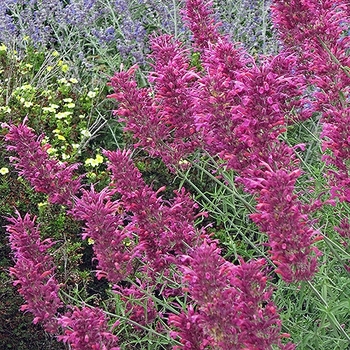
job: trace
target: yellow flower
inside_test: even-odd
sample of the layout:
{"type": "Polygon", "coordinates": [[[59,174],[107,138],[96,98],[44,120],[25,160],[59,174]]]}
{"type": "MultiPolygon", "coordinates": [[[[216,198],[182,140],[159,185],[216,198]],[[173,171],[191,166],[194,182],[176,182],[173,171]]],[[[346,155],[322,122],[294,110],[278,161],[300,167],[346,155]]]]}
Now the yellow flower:
{"type": "Polygon", "coordinates": [[[52,54],[53,57],[55,57],[59,56],[59,53],[57,51],[53,51],[52,54]]]}
{"type": "Polygon", "coordinates": [[[0,170],[0,174],[3,175],[7,174],[8,172],[9,174],[9,169],[6,167],[2,167],[0,170]]]}
{"type": "Polygon", "coordinates": [[[56,136],[58,139],[63,141],[67,139],[62,135],[58,134],[56,136]]]}
{"type": "Polygon", "coordinates": [[[69,70],[69,66],[67,64],[63,64],[61,67],[62,72],[65,73],[69,70]]]}
{"type": "Polygon", "coordinates": [[[58,112],[60,113],[56,113],[56,115],[55,115],[57,119],[62,119],[67,118],[70,114],[71,116],[72,112],[58,112]]]}
{"type": "Polygon", "coordinates": [[[94,167],[98,166],[99,163],[95,160],[97,159],[89,158],[85,160],[85,165],[94,167]]]}
{"type": "Polygon", "coordinates": [[[0,52],[6,52],[7,50],[7,49],[6,45],[2,44],[0,46],[0,52]]]}
{"type": "Polygon", "coordinates": [[[100,164],[103,163],[104,159],[102,155],[98,154],[97,153],[96,158],[89,158],[85,160],[85,165],[89,166],[96,167],[100,164]]]}
{"type": "Polygon", "coordinates": [[[52,147],[51,147],[47,149],[47,153],[50,155],[51,154],[55,154],[57,151],[58,150],[52,147]]]}
{"type": "Polygon", "coordinates": [[[44,136],[41,141],[41,144],[44,145],[48,143],[49,143],[49,139],[48,136],[44,136]]]}
{"type": "Polygon", "coordinates": [[[87,173],[86,176],[89,180],[90,179],[94,180],[96,177],[96,173],[90,171],[90,172],[87,173]]]}
{"type": "Polygon", "coordinates": [[[45,90],[43,90],[42,93],[43,96],[48,96],[53,92],[49,89],[45,90]]]}
{"type": "Polygon", "coordinates": [[[46,70],[49,72],[51,72],[53,68],[52,66],[47,66],[46,70]]]}
{"type": "Polygon", "coordinates": [[[67,79],[65,78],[60,78],[62,79],[58,79],[58,83],[65,84],[67,83],[67,79]]]}
{"type": "Polygon", "coordinates": [[[123,241],[123,244],[127,247],[131,245],[131,240],[129,239],[127,239],[123,241]]]}
{"type": "Polygon", "coordinates": [[[104,159],[102,158],[104,157],[99,154],[96,155],[96,160],[98,164],[99,164],[103,163],[104,159]]]}
{"type": "Polygon", "coordinates": [[[54,108],[50,107],[43,107],[43,109],[42,107],[43,111],[48,112],[55,113],[56,111],[54,108]]]}
{"type": "Polygon", "coordinates": [[[34,105],[33,104],[33,103],[28,101],[27,100],[24,104],[25,107],[28,108],[34,105]]]}
{"type": "Polygon", "coordinates": [[[186,165],[190,163],[186,160],[182,159],[179,161],[179,165],[186,165]]]}
{"type": "Polygon", "coordinates": [[[6,113],[11,113],[11,108],[7,106],[0,106],[0,111],[2,111],[6,113]]]}
{"type": "Polygon", "coordinates": [[[78,83],[78,80],[74,78],[70,78],[69,81],[74,84],[78,83]]]}
{"type": "Polygon", "coordinates": [[[89,91],[87,95],[88,97],[92,99],[92,98],[96,97],[97,93],[94,91],[89,91]]]}
{"type": "Polygon", "coordinates": [[[35,90],[35,88],[30,84],[25,84],[21,86],[20,89],[24,91],[27,90],[35,90]]]}

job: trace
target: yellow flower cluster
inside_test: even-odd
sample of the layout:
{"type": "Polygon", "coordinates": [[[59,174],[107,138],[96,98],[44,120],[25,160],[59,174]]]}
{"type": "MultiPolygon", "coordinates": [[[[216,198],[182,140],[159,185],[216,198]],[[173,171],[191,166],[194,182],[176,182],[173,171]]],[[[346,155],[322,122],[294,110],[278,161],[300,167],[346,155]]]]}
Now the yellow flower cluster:
{"type": "Polygon", "coordinates": [[[104,159],[102,155],[98,154],[97,154],[95,158],[89,158],[85,160],[85,165],[87,166],[96,167],[103,163],[104,159]]]}

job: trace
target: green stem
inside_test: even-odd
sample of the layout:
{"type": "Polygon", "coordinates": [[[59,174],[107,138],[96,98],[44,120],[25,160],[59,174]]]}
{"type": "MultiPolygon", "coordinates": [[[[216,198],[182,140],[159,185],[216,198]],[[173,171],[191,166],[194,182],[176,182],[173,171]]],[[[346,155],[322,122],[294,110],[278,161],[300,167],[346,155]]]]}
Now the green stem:
{"type": "MultiPolygon", "coordinates": [[[[191,164],[198,169],[202,171],[207,175],[214,181],[218,184],[223,188],[230,192],[233,196],[237,198],[249,209],[251,213],[256,212],[255,208],[239,194],[235,188],[231,188],[226,185],[221,181],[216,178],[216,177],[203,167],[198,164],[194,162],[191,163],[191,164]]],[[[223,175],[224,177],[226,176],[224,175],[223,175]]]]}
{"type": "MultiPolygon", "coordinates": [[[[271,265],[275,266],[265,253],[264,251],[263,251],[253,242],[246,236],[242,234],[242,237],[245,242],[251,246],[268,261],[271,265]]],[[[212,202],[192,181],[183,173],[179,170],[178,169],[178,174],[188,182],[200,195],[202,197],[209,203],[211,204],[212,202]]],[[[225,215],[225,214],[220,208],[216,207],[216,208],[220,215],[226,216],[225,215]]],[[[234,226],[234,222],[232,220],[228,219],[229,223],[234,226]]],[[[219,180],[220,185],[222,184],[219,180]]]]}
{"type": "Polygon", "coordinates": [[[307,281],[307,283],[311,289],[322,303],[325,307],[327,311],[326,313],[329,320],[348,341],[350,342],[350,337],[345,331],[342,327],[339,322],[336,318],[333,313],[329,312],[329,306],[327,302],[319,292],[310,281],[307,281]]]}
{"type": "Polygon", "coordinates": [[[318,38],[318,39],[322,46],[330,56],[333,61],[340,66],[340,67],[344,72],[347,76],[348,77],[350,78],[350,76],[349,67],[344,67],[338,59],[330,50],[327,46],[322,39],[318,38]]]}
{"type": "MultiPolygon", "coordinates": [[[[170,342],[170,340],[177,345],[181,345],[181,343],[167,336],[157,332],[154,330],[150,328],[148,328],[134,321],[127,317],[119,315],[114,314],[105,310],[102,311],[107,315],[117,319],[120,320],[124,321],[134,326],[136,326],[142,329],[159,337],[166,339],[170,342]]],[[[95,307],[82,301],[80,301],[73,297],[68,294],[62,290],[60,290],[60,294],[61,293],[70,299],[75,301],[79,306],[83,306],[82,305],[90,307],[91,309],[95,309],[95,307]]]]}
{"type": "Polygon", "coordinates": [[[177,11],[176,0],[173,0],[173,4],[174,16],[173,21],[174,19],[174,37],[176,38],[178,37],[178,33],[177,22],[178,21],[177,16],[177,11]]]}
{"type": "Polygon", "coordinates": [[[343,268],[346,273],[349,273],[347,269],[345,268],[343,260],[334,248],[335,247],[339,250],[344,254],[348,256],[350,255],[338,245],[329,238],[324,234],[321,232],[320,232],[323,238],[327,245],[330,249],[343,268]]]}

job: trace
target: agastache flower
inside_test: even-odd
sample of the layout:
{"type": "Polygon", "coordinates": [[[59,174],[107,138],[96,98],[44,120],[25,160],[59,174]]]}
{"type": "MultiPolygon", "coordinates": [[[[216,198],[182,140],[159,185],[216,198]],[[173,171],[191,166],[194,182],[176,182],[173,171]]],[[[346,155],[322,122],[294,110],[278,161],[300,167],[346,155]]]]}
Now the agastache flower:
{"type": "Polygon", "coordinates": [[[179,256],[185,253],[187,249],[197,243],[200,238],[201,232],[194,228],[194,222],[198,214],[194,214],[197,208],[189,196],[184,190],[175,193],[175,200],[166,202],[158,195],[164,188],[155,191],[149,186],[144,183],[140,173],[131,160],[128,152],[116,151],[107,151],[103,153],[109,160],[108,168],[111,172],[111,185],[117,192],[121,194],[121,202],[125,211],[131,213],[130,222],[126,228],[136,235],[139,243],[137,248],[145,254],[144,258],[147,266],[155,271],[161,271],[168,268],[170,264],[176,262],[179,256]]]}
{"type": "Polygon", "coordinates": [[[149,152],[151,156],[158,156],[157,150],[159,149],[158,140],[162,140],[168,138],[168,131],[166,126],[160,124],[158,116],[158,106],[153,105],[152,90],[149,88],[138,89],[134,76],[137,66],[133,66],[126,72],[122,71],[114,75],[109,85],[113,87],[114,93],[108,96],[115,99],[118,103],[118,108],[113,114],[120,116],[120,121],[125,122],[125,131],[132,131],[135,138],[139,140],[134,147],[141,146],[149,152]]]}
{"type": "Polygon", "coordinates": [[[348,30],[350,23],[350,18],[348,12],[349,5],[347,1],[339,0],[335,1],[331,0],[318,1],[314,0],[306,1],[294,0],[290,2],[274,0],[272,7],[272,14],[274,22],[278,29],[278,33],[286,45],[298,55],[299,59],[299,70],[303,70],[307,76],[310,84],[314,87],[315,104],[320,111],[326,107],[328,109],[328,104],[331,103],[339,108],[341,106],[340,91],[344,93],[350,82],[350,76],[346,69],[350,63],[350,59],[348,53],[350,46],[350,37],[344,33],[348,30]]]}
{"type": "Polygon", "coordinates": [[[192,109],[194,92],[193,85],[199,76],[189,66],[188,52],[182,48],[179,42],[167,34],[151,40],[153,52],[151,56],[154,61],[154,71],[150,74],[149,81],[153,83],[153,88],[138,88],[133,76],[137,67],[133,67],[127,72],[117,73],[111,80],[110,84],[114,89],[114,93],[108,96],[115,99],[120,104],[114,113],[121,117],[121,121],[125,122],[125,130],[133,132],[134,136],[138,141],[135,146],[141,146],[152,156],[159,156],[170,169],[178,166],[182,159],[195,150],[198,144],[195,133],[193,113],[192,109]]]}
{"type": "Polygon", "coordinates": [[[321,110],[331,102],[339,106],[341,102],[339,98],[339,91],[343,91],[349,85],[350,77],[346,70],[350,62],[348,52],[350,45],[350,41],[349,36],[345,34],[350,24],[350,18],[348,12],[349,5],[347,1],[340,0],[334,1],[329,0],[319,1],[314,0],[306,1],[294,0],[290,2],[275,0],[272,5],[272,15],[279,34],[285,45],[294,51],[297,55],[299,59],[299,70],[303,70],[307,76],[310,84],[315,87],[313,95],[316,97],[318,108],[321,110]]]}
{"type": "Polygon", "coordinates": [[[160,117],[162,122],[168,125],[169,131],[176,143],[182,140],[183,144],[175,145],[171,145],[172,148],[184,148],[183,154],[189,153],[195,149],[196,145],[196,141],[193,137],[194,131],[193,126],[194,122],[193,117],[193,98],[192,94],[194,86],[194,82],[198,79],[198,74],[189,65],[188,51],[183,48],[181,43],[169,35],[161,35],[163,36],[153,37],[151,41],[152,54],[149,56],[154,60],[153,72],[151,72],[148,80],[152,83],[154,83],[155,103],[161,105],[160,112],[160,117]]]}
{"type": "Polygon", "coordinates": [[[322,1],[311,0],[307,1],[294,0],[290,2],[274,0],[272,8],[272,14],[280,35],[285,44],[295,51],[299,55],[300,69],[307,75],[309,84],[313,87],[310,93],[312,103],[315,109],[322,113],[321,122],[323,129],[321,135],[323,140],[322,147],[324,154],[323,159],[329,167],[327,173],[329,181],[331,197],[337,198],[341,201],[348,201],[350,197],[347,190],[350,180],[348,175],[349,171],[348,163],[349,147],[348,143],[349,135],[348,121],[349,117],[349,107],[348,109],[350,76],[348,68],[350,64],[350,58],[348,54],[350,46],[350,38],[347,32],[350,24],[349,7],[348,1],[339,0],[335,1],[326,0],[322,1]]]}
{"type": "Polygon", "coordinates": [[[324,152],[322,159],[330,168],[328,172],[328,178],[330,186],[330,192],[331,198],[337,198],[341,201],[350,202],[350,179],[349,175],[350,143],[350,108],[345,108],[338,111],[333,111],[332,116],[324,121],[321,135],[324,140],[322,144],[322,149],[324,152]]]}
{"type": "Polygon", "coordinates": [[[105,277],[111,282],[116,284],[127,277],[133,271],[132,262],[134,257],[133,252],[134,245],[132,233],[123,227],[123,217],[119,210],[123,210],[121,205],[118,201],[114,201],[112,197],[115,191],[108,190],[108,188],[103,189],[100,193],[96,192],[92,186],[90,191],[83,190],[81,198],[76,198],[74,208],[70,211],[76,219],[84,221],[85,225],[83,233],[83,239],[88,238],[92,240],[94,254],[97,261],[97,270],[96,274],[98,279],[105,277]]]}
{"type": "Polygon", "coordinates": [[[256,194],[258,203],[256,206],[258,212],[250,215],[253,220],[259,227],[261,231],[266,233],[269,239],[268,246],[270,247],[271,259],[277,266],[276,272],[280,274],[284,281],[290,283],[302,280],[308,280],[312,278],[316,271],[317,267],[317,256],[321,253],[312,244],[319,239],[317,231],[312,228],[311,223],[305,210],[307,208],[298,200],[298,196],[294,192],[296,180],[300,177],[301,173],[299,168],[294,169],[293,171],[284,169],[273,169],[265,162],[266,171],[261,171],[260,177],[252,176],[238,179],[245,184],[245,188],[249,191],[256,194]]]}
{"type": "Polygon", "coordinates": [[[56,314],[63,305],[58,295],[59,285],[54,276],[55,272],[54,262],[47,251],[54,243],[49,239],[42,241],[40,237],[40,233],[38,229],[35,225],[35,218],[31,219],[27,213],[23,219],[17,212],[18,218],[9,218],[10,224],[6,227],[9,234],[10,245],[14,255],[15,265],[10,268],[10,274],[15,278],[14,285],[20,285],[19,291],[26,303],[22,305],[21,310],[31,312],[34,316],[33,323],[42,322],[46,331],[53,333],[57,332],[56,314]]]}
{"type": "Polygon", "coordinates": [[[92,308],[84,306],[80,310],[77,306],[72,313],[68,313],[58,319],[58,323],[63,328],[64,334],[57,337],[58,339],[70,345],[73,350],[85,350],[89,349],[96,350],[117,350],[121,349],[117,345],[118,337],[112,334],[110,327],[108,327],[106,315],[100,308],[92,308]]]}
{"type": "Polygon", "coordinates": [[[178,315],[172,314],[169,317],[169,324],[177,330],[172,330],[170,334],[174,339],[178,339],[182,344],[181,346],[177,346],[177,345],[172,348],[175,350],[202,350],[211,344],[212,338],[209,336],[204,334],[204,332],[198,322],[201,317],[198,312],[195,311],[193,305],[189,304],[187,312],[182,312],[178,315]]]}
{"type": "Polygon", "coordinates": [[[229,43],[218,43],[206,50],[203,56],[203,66],[208,73],[199,80],[198,99],[196,105],[196,124],[202,135],[205,149],[214,155],[218,154],[223,159],[227,160],[229,167],[237,171],[241,171],[262,159],[266,160],[271,151],[271,146],[286,129],[292,109],[299,111],[299,116],[292,119],[305,119],[310,116],[310,111],[302,111],[304,100],[303,96],[306,88],[305,79],[302,75],[296,72],[296,58],[287,52],[283,52],[274,57],[264,58],[259,66],[242,50],[229,43]]]}
{"type": "Polygon", "coordinates": [[[198,82],[197,88],[198,88],[195,113],[195,125],[201,136],[204,144],[204,148],[214,155],[219,154],[224,160],[228,155],[232,155],[239,153],[239,149],[245,146],[235,136],[235,129],[241,123],[246,114],[243,99],[247,87],[238,75],[244,68],[246,62],[243,58],[242,51],[229,42],[220,43],[213,45],[203,53],[203,66],[207,73],[198,82]]]}
{"type": "MultiPolygon", "coordinates": [[[[312,45],[320,39],[327,42],[331,41],[336,42],[346,27],[348,6],[347,1],[341,0],[310,0],[306,1],[300,0],[293,0],[289,1],[283,0],[273,0],[271,6],[271,10],[273,22],[278,31],[278,34],[283,41],[285,45],[295,47],[301,45],[300,52],[306,47],[312,45]]],[[[311,52],[307,53],[304,54],[311,54],[311,52]]]]}
{"type": "Polygon", "coordinates": [[[47,151],[51,145],[41,145],[42,138],[36,136],[32,129],[25,125],[25,119],[24,122],[18,126],[12,125],[2,124],[2,128],[6,128],[10,131],[6,134],[5,139],[8,145],[7,149],[16,153],[16,157],[10,157],[10,161],[15,163],[15,167],[19,172],[19,174],[29,181],[36,191],[46,193],[50,202],[70,206],[72,200],[72,196],[78,192],[81,186],[80,182],[80,178],[74,178],[73,172],[78,168],[79,164],[68,165],[67,163],[58,161],[49,157],[47,151]]]}
{"type": "Polygon", "coordinates": [[[209,44],[214,44],[222,37],[218,30],[218,28],[221,24],[215,21],[213,12],[212,1],[192,0],[186,0],[186,6],[183,12],[183,17],[186,24],[191,31],[193,35],[193,45],[197,50],[201,51],[206,48],[207,48],[209,44]]]}
{"type": "Polygon", "coordinates": [[[275,305],[271,300],[272,291],[267,285],[267,278],[264,272],[266,262],[262,259],[246,263],[242,260],[240,265],[234,265],[220,256],[220,251],[215,241],[205,241],[202,245],[194,249],[190,255],[184,258],[185,264],[182,268],[184,274],[183,281],[190,298],[196,305],[197,310],[193,313],[193,308],[189,309],[187,319],[182,315],[170,317],[171,324],[180,330],[172,334],[183,337],[184,349],[203,349],[206,344],[215,349],[231,350],[244,348],[251,349],[272,349],[272,346],[280,344],[281,321],[275,305]],[[201,339],[196,340],[192,337],[195,334],[201,339]],[[189,334],[193,328],[197,333],[189,334]],[[202,328],[203,334],[197,328],[202,328]]]}

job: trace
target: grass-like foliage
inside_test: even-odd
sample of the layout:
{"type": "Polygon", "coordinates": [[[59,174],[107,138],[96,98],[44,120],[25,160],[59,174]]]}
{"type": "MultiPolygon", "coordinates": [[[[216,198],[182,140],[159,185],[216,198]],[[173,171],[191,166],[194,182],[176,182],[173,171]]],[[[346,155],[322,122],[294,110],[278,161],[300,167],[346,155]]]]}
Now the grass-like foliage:
{"type": "Polygon", "coordinates": [[[3,12],[0,53],[0,116],[2,124],[1,205],[8,218],[4,225],[13,263],[5,255],[0,264],[8,266],[9,275],[24,301],[20,309],[31,314],[34,322],[62,348],[82,350],[153,349],[267,350],[272,349],[349,349],[350,283],[349,159],[350,5],[345,0],[273,0],[269,6],[263,1],[209,2],[201,0],[171,1],[50,1],[4,1],[0,8],[3,12]]]}

